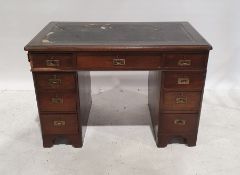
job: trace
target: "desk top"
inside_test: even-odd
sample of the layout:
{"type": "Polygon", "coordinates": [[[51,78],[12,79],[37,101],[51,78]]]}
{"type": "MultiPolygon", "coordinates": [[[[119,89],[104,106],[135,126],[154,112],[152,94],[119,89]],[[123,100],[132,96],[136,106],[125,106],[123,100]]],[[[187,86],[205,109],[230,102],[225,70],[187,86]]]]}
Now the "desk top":
{"type": "Polygon", "coordinates": [[[211,50],[212,48],[210,44],[187,22],[51,22],[27,44],[24,49],[27,51],[122,51],[120,50],[129,51],[172,51],[182,50],[187,51],[198,51],[211,50]]]}

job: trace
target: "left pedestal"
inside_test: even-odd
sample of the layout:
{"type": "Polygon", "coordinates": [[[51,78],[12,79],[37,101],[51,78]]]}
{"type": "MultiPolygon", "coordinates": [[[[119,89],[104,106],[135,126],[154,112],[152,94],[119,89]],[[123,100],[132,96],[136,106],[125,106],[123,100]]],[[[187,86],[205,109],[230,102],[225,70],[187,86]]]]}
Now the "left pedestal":
{"type": "Polygon", "coordinates": [[[64,139],[66,143],[70,144],[74,147],[82,147],[85,132],[89,114],[91,106],[91,85],[90,74],[88,71],[80,72],[72,72],[50,71],[38,72],[33,72],[33,76],[38,107],[42,133],[43,143],[43,147],[52,147],[55,143],[56,145],[58,140],[64,139]]]}

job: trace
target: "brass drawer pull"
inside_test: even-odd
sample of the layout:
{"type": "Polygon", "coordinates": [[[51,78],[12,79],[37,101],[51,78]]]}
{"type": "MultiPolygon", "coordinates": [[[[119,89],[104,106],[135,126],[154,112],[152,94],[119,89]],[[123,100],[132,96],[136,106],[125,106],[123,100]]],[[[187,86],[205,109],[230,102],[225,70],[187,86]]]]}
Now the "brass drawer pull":
{"type": "Polygon", "coordinates": [[[54,74],[53,78],[48,79],[48,82],[49,86],[53,87],[51,88],[58,87],[61,83],[61,79],[57,78],[56,74],[55,76],[54,74]]]}
{"type": "Polygon", "coordinates": [[[175,119],[174,122],[175,125],[181,125],[182,126],[186,124],[186,120],[179,119],[175,119]]]}
{"type": "Polygon", "coordinates": [[[55,97],[54,96],[51,100],[52,103],[55,104],[63,104],[63,98],[55,97]]]}
{"type": "Polygon", "coordinates": [[[60,61],[58,60],[46,60],[46,66],[51,67],[59,67],[60,65],[60,61]]]}
{"type": "Polygon", "coordinates": [[[186,104],[187,102],[187,97],[177,97],[176,100],[176,104],[186,104]]]}
{"type": "Polygon", "coordinates": [[[191,66],[191,60],[180,59],[178,62],[178,66],[191,66]]]}
{"type": "Polygon", "coordinates": [[[177,80],[177,84],[182,85],[190,84],[190,79],[188,78],[178,78],[177,80]]]}
{"type": "Polygon", "coordinates": [[[65,126],[66,122],[62,120],[55,120],[57,121],[53,121],[54,128],[55,127],[60,127],[65,126]]]}
{"type": "Polygon", "coordinates": [[[125,65],[125,59],[120,59],[116,58],[118,59],[113,59],[113,65],[116,66],[121,66],[125,65]]]}

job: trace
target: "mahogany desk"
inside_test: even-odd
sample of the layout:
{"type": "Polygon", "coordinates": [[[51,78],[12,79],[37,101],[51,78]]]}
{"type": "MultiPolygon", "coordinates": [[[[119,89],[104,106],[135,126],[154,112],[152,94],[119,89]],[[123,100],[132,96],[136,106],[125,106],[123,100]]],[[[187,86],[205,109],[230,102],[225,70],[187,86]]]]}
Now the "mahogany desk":
{"type": "Polygon", "coordinates": [[[153,133],[158,147],[165,147],[173,137],[183,137],[188,146],[192,146],[196,145],[199,120],[209,51],[213,48],[188,22],[141,22],[119,23],[115,22],[107,23],[65,22],[51,22],[28,44],[25,46],[31,66],[34,82],[42,133],[43,143],[43,147],[51,147],[59,136],[64,137],[75,147],[81,147],[83,144],[83,135],[85,131],[91,106],[91,84],[90,71],[103,70],[103,71],[112,70],[149,70],[148,101],[151,116],[153,133]]]}

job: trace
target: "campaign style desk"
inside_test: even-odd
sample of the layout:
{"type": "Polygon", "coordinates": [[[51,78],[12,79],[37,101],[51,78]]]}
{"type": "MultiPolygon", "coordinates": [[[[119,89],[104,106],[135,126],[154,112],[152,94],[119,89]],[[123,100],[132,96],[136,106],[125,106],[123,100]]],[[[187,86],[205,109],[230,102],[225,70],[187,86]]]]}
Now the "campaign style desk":
{"type": "Polygon", "coordinates": [[[103,70],[119,71],[130,70],[149,70],[148,101],[151,116],[153,133],[158,147],[165,147],[173,138],[178,137],[184,138],[185,142],[188,146],[192,146],[196,145],[200,113],[205,80],[208,57],[209,52],[212,48],[204,38],[187,22],[143,22],[119,23],[115,22],[107,23],[65,22],[51,22],[27,45],[25,46],[31,66],[34,82],[41,126],[43,142],[43,147],[52,147],[57,137],[64,137],[75,147],[81,147],[83,144],[83,137],[86,128],[91,105],[91,86],[90,71],[103,70]]]}

